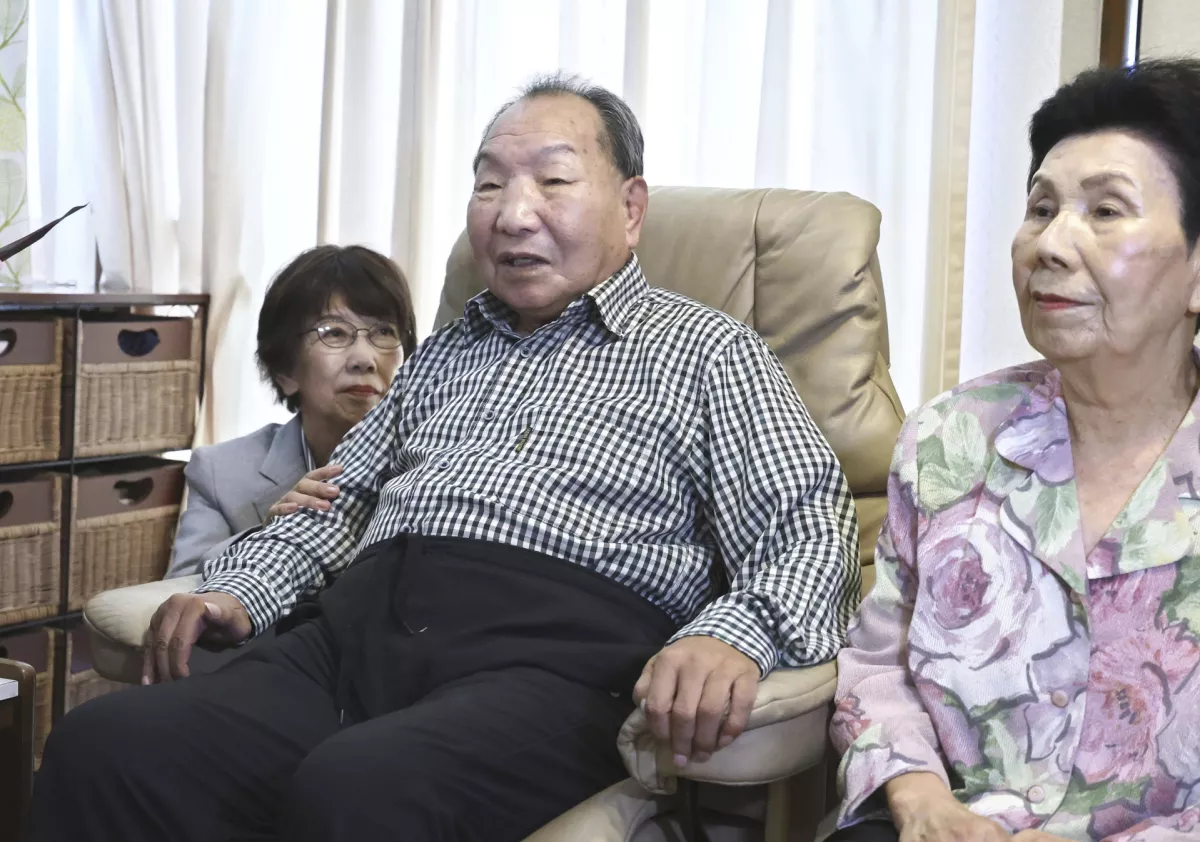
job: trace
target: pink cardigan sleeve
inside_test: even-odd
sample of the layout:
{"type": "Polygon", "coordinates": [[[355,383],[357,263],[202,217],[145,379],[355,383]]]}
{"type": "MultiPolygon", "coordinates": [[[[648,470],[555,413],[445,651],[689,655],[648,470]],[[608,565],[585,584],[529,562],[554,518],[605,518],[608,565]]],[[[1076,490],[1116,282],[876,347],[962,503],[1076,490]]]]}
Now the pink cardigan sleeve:
{"type": "Polygon", "coordinates": [[[907,644],[918,579],[917,539],[921,513],[915,498],[917,485],[917,424],[915,414],[906,421],[897,444],[888,485],[888,513],[880,535],[875,558],[876,583],[862,603],[850,630],[848,646],[838,655],[838,684],[830,737],[842,756],[838,777],[842,800],[838,820],[839,828],[888,813],[882,787],[889,779],[908,772],[932,772],[949,783],[935,730],[909,674],[907,644]]]}

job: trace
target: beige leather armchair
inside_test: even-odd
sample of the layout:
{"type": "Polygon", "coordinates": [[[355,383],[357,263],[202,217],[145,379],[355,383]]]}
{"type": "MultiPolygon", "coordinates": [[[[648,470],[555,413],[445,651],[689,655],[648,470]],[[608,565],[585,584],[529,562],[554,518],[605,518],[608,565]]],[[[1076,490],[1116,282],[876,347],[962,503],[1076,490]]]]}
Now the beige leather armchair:
{"type": "MultiPolygon", "coordinates": [[[[860,520],[864,591],[870,587],[873,550],[886,505],[885,491],[890,459],[903,414],[888,372],[888,337],[883,292],[876,252],[881,216],[873,206],[852,196],[770,189],[750,190],[667,187],[654,189],[638,254],[650,283],[686,294],[754,326],[778,355],[812,415],[836,450],[854,492],[860,520]]],[[[648,841],[707,836],[713,841],[808,839],[826,808],[826,726],[836,678],[833,663],[805,669],[777,670],[762,682],[746,733],[707,762],[679,771],[648,733],[639,711],[629,717],[617,742],[632,777],[586,801],[534,835],[536,842],[648,841]]],[[[140,669],[142,639],[152,612],[167,596],[195,585],[184,578],[97,595],[83,613],[92,630],[95,667],[105,677],[136,682],[140,669]]],[[[439,325],[459,315],[467,299],[481,289],[464,235],[451,252],[437,321],[439,325]]]]}

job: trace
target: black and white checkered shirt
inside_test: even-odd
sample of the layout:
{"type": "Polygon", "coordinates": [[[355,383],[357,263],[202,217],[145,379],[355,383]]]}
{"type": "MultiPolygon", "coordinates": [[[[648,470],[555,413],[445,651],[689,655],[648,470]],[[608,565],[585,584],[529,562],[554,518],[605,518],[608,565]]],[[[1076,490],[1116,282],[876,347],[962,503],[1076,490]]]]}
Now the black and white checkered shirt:
{"type": "Polygon", "coordinates": [[[675,293],[649,288],[635,256],[620,272],[569,306],[557,320],[524,337],[508,326],[514,314],[489,291],[468,302],[464,316],[432,335],[400,370],[387,397],[345,437],[330,461],[343,466],[339,496],[329,512],[306,510],[275,520],[206,565],[204,590],[228,591],[246,606],[257,633],[351,562],[359,548],[404,532],[501,542],[581,564],[629,587],[685,625],[678,635],[712,635],[755,659],[764,675],[777,664],[804,665],[834,658],[859,594],[858,527],[844,474],[776,358],[752,330],[728,316],[675,293]],[[719,570],[729,592],[714,599],[712,570],[719,570]]]}

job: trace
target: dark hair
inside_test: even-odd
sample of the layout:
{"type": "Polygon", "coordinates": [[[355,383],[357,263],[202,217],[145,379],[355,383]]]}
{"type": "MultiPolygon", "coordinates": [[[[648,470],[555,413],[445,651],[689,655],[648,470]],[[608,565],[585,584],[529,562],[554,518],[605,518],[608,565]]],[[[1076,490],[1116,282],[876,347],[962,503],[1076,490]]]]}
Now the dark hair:
{"type": "Polygon", "coordinates": [[[339,294],[351,311],[360,315],[394,322],[399,329],[406,360],[416,348],[415,318],[409,287],[404,274],[392,260],[366,247],[322,245],[303,252],[282,269],[271,282],[259,314],[256,358],[262,378],[274,388],[278,399],[293,413],[299,408],[298,395],[286,396],[276,381],[276,377],[293,373],[302,343],[302,336],[325,312],[332,298],[339,294]]]}
{"type": "Polygon", "coordinates": [[[1085,71],[1042,103],[1030,121],[1029,136],[1032,158],[1027,187],[1050,149],[1066,138],[1106,130],[1126,131],[1137,135],[1156,146],[1166,157],[1177,182],[1181,200],[1181,224],[1191,250],[1200,236],[1200,59],[1175,58],[1141,62],[1129,68],[1102,68],[1085,71]]]}
{"type": "Polygon", "coordinates": [[[473,171],[478,169],[483,145],[496,122],[505,111],[519,102],[546,96],[572,95],[588,101],[598,112],[603,128],[598,139],[601,149],[608,154],[618,172],[626,179],[643,175],[643,158],[644,142],[639,123],[631,108],[623,99],[603,87],[590,83],[578,76],[556,73],[537,77],[521,89],[520,94],[500,107],[488,122],[473,162],[473,171]]]}

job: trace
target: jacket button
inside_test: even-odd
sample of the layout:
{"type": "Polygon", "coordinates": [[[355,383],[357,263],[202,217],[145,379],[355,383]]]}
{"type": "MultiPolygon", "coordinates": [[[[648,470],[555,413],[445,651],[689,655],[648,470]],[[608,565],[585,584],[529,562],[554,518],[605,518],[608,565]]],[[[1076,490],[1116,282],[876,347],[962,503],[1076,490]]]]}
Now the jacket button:
{"type": "Polygon", "coordinates": [[[1060,708],[1065,708],[1069,703],[1069,696],[1064,690],[1055,690],[1051,695],[1051,700],[1054,705],[1060,708]]]}
{"type": "Polygon", "coordinates": [[[1035,785],[1027,790],[1026,795],[1029,802],[1036,804],[1041,802],[1044,800],[1045,794],[1044,790],[1041,786],[1035,785]]]}

